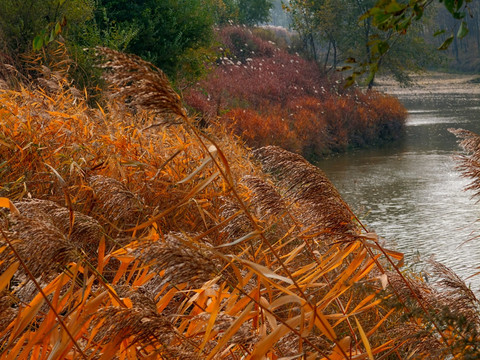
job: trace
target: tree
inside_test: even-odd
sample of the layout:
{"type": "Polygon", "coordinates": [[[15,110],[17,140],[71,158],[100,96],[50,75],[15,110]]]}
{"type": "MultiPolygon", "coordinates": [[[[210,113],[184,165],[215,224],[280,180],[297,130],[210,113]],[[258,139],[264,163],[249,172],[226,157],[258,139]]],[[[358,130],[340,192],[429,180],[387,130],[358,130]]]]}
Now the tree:
{"type": "Polygon", "coordinates": [[[32,42],[35,37],[56,23],[63,22],[66,26],[63,30],[68,31],[80,26],[93,16],[94,3],[90,0],[27,0],[20,2],[16,0],[0,0],[0,43],[11,57],[15,58],[20,54],[30,51],[32,48],[32,42]]]}
{"type": "Polygon", "coordinates": [[[100,9],[97,13],[97,21],[103,29],[109,26],[101,16],[100,10],[104,10],[109,20],[121,24],[128,24],[137,27],[137,33],[127,46],[126,51],[136,54],[155,64],[168,74],[171,79],[176,79],[180,72],[193,78],[199,76],[203,70],[203,65],[214,39],[213,28],[215,21],[215,5],[219,1],[211,0],[142,0],[138,1],[116,0],[99,0],[100,9]]]}
{"type": "Polygon", "coordinates": [[[423,40],[418,31],[411,31],[407,34],[390,31],[381,31],[374,26],[372,18],[364,15],[376,4],[376,0],[315,0],[291,0],[289,8],[293,16],[293,22],[296,29],[303,35],[306,48],[315,60],[322,63],[326,72],[329,65],[331,69],[337,69],[338,65],[343,63],[343,69],[351,71],[352,76],[346,80],[351,84],[357,75],[366,73],[367,64],[373,64],[365,82],[369,87],[373,86],[375,74],[380,70],[393,75],[398,81],[405,82],[409,81],[408,72],[417,69],[426,62],[435,60],[429,51],[424,51],[429,47],[423,40]],[[356,67],[352,67],[349,63],[355,63],[356,67]]]}
{"type": "MultiPolygon", "coordinates": [[[[412,0],[399,3],[395,0],[379,0],[364,13],[359,20],[367,21],[371,21],[372,25],[387,35],[384,39],[373,36],[370,37],[371,41],[378,50],[367,62],[359,64],[359,70],[355,71],[349,79],[351,83],[355,80],[355,76],[369,69],[371,82],[391,47],[390,44],[391,39],[397,39],[406,34],[411,32],[415,28],[414,24],[418,24],[424,17],[425,10],[431,7],[435,2],[431,0],[412,0]]],[[[468,32],[468,25],[465,19],[470,12],[470,4],[473,0],[438,0],[450,14],[452,18],[461,22],[455,34],[452,32],[437,49],[444,50],[448,49],[451,43],[466,36],[468,32]]],[[[444,28],[433,35],[437,36],[443,34],[447,31],[444,28]]]]}
{"type": "Polygon", "coordinates": [[[237,5],[239,10],[238,15],[238,21],[242,24],[250,26],[257,25],[268,21],[270,17],[270,11],[273,6],[272,0],[237,0],[237,5]]]}

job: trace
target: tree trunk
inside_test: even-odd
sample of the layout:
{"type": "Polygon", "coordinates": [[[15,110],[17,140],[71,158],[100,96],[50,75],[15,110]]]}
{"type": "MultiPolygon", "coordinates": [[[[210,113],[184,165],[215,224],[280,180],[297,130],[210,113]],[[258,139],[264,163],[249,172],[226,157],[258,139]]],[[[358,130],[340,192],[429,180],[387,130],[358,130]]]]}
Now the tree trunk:
{"type": "Polygon", "coordinates": [[[324,71],[326,71],[327,66],[330,53],[331,49],[331,41],[330,39],[328,46],[328,48],[324,63],[324,71]]]}

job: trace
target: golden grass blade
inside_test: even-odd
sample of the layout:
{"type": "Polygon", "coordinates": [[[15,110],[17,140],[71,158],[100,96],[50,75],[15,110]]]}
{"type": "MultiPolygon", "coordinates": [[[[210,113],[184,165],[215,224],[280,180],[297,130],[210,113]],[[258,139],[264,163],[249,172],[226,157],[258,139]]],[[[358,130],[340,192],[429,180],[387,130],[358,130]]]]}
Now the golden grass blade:
{"type": "Polygon", "coordinates": [[[231,338],[242,325],[244,323],[248,320],[248,318],[252,317],[251,311],[253,307],[253,303],[250,303],[243,311],[238,317],[225,332],[221,339],[219,340],[217,344],[210,352],[207,356],[205,360],[210,360],[215,357],[218,352],[231,338]]]}
{"type": "Polygon", "coordinates": [[[0,197],[0,207],[9,209],[12,213],[12,214],[19,215],[20,213],[18,209],[15,206],[10,200],[10,199],[4,197],[0,197]]]}
{"type": "Polygon", "coordinates": [[[41,307],[46,300],[46,296],[50,295],[57,287],[57,286],[64,285],[70,280],[64,274],[60,274],[55,280],[50,283],[43,289],[42,293],[38,293],[34,298],[28,305],[28,307],[22,311],[21,315],[15,325],[10,338],[10,342],[11,342],[23,332],[33,319],[38,313],[41,307]]]}
{"type": "Polygon", "coordinates": [[[301,306],[305,305],[305,300],[295,295],[285,295],[278,298],[270,304],[269,308],[270,310],[274,310],[286,304],[291,303],[295,303],[301,306]]]}
{"type": "Polygon", "coordinates": [[[212,158],[210,157],[206,157],[208,158],[205,158],[201,165],[200,165],[191,173],[188,176],[177,182],[177,184],[181,184],[189,182],[192,179],[212,161],[212,158]]]}
{"type": "Polygon", "coordinates": [[[291,328],[295,328],[300,325],[303,318],[301,315],[299,315],[289,319],[284,323],[275,328],[272,332],[257,343],[250,357],[251,360],[262,360],[267,353],[274,348],[274,345],[284,336],[291,331],[291,328]]]}
{"type": "Polygon", "coordinates": [[[245,259],[242,259],[236,256],[230,255],[238,261],[245,264],[258,274],[260,276],[264,278],[279,280],[291,285],[293,284],[293,280],[287,277],[282,276],[275,273],[275,272],[264,266],[250,261],[245,259]]]}
{"type": "Polygon", "coordinates": [[[330,324],[328,320],[325,316],[320,310],[314,308],[314,312],[311,316],[315,317],[314,318],[314,323],[317,328],[330,340],[334,342],[337,342],[337,336],[333,328],[330,324]]]}
{"type": "Polygon", "coordinates": [[[198,184],[180,201],[176,204],[159,214],[153,217],[149,220],[139,225],[134,227],[127,230],[128,232],[140,230],[145,228],[151,225],[155,222],[157,222],[164,217],[174,211],[179,209],[180,207],[184,205],[194,196],[201,191],[206,187],[219,176],[220,173],[217,171],[209,177],[198,184]]]}
{"type": "Polygon", "coordinates": [[[214,302],[212,303],[213,307],[213,311],[210,312],[210,314],[207,326],[205,332],[204,339],[199,349],[199,353],[200,355],[206,345],[209,340],[210,335],[215,324],[216,319],[218,314],[220,310],[220,305],[222,298],[221,294],[222,294],[224,286],[224,284],[222,284],[219,289],[218,291],[218,295],[216,297],[214,302]]]}
{"type": "Polygon", "coordinates": [[[238,245],[248,240],[250,240],[256,238],[261,234],[262,234],[262,231],[256,230],[253,231],[245,235],[234,241],[216,246],[215,248],[217,249],[227,247],[238,245]]]}
{"type": "MultiPolygon", "coordinates": [[[[28,357],[31,348],[38,343],[41,343],[42,339],[48,339],[47,333],[58,330],[58,325],[56,322],[56,315],[54,311],[49,311],[47,315],[43,320],[40,326],[32,335],[32,337],[29,342],[22,350],[24,359],[28,357]]],[[[53,308],[57,309],[56,313],[60,313],[62,308],[69,300],[67,296],[64,296],[61,302],[59,302],[61,291],[62,284],[63,283],[59,282],[57,287],[54,292],[53,297],[51,301],[53,308]]],[[[21,358],[17,359],[20,360],[21,358]]]]}
{"type": "Polygon", "coordinates": [[[381,317],[383,318],[379,320],[374,327],[367,332],[367,337],[371,337],[375,332],[388,318],[388,317],[394,313],[396,309],[390,309],[385,316],[381,317]]]}
{"type": "Polygon", "coordinates": [[[0,275],[0,292],[2,291],[9,286],[11,280],[13,276],[17,270],[20,264],[18,261],[11,265],[1,274],[0,275]]]}
{"type": "Polygon", "coordinates": [[[368,338],[363,329],[360,323],[357,318],[356,316],[355,319],[362,341],[367,352],[368,356],[370,360],[374,360],[373,354],[372,351],[368,338]]]}
{"type": "MultiPolygon", "coordinates": [[[[345,336],[347,337],[342,338],[335,347],[334,347],[332,352],[328,358],[330,360],[342,360],[347,359],[344,354],[350,354],[351,340],[350,336],[345,336]]],[[[323,358],[322,360],[327,360],[327,358],[323,358]]]]}

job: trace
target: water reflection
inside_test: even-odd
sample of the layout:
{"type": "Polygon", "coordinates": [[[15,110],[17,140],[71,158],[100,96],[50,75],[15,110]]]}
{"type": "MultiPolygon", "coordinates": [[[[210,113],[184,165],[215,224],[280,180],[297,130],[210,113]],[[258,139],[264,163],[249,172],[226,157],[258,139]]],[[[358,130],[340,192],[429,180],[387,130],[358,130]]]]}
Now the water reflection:
{"type": "MultiPolygon", "coordinates": [[[[388,245],[404,252],[411,261],[418,251],[423,258],[433,255],[438,260],[451,267],[464,278],[476,272],[475,267],[480,265],[480,239],[461,244],[480,233],[480,224],[475,223],[480,216],[480,207],[463,188],[468,184],[468,180],[461,177],[455,167],[454,155],[460,151],[455,137],[446,130],[460,127],[480,133],[480,95],[444,95],[402,96],[402,100],[409,110],[410,115],[407,123],[406,134],[403,140],[380,149],[367,149],[321,161],[318,165],[323,169],[364,223],[388,241],[388,245]]],[[[476,291],[480,291],[480,275],[469,280],[476,291]]]]}

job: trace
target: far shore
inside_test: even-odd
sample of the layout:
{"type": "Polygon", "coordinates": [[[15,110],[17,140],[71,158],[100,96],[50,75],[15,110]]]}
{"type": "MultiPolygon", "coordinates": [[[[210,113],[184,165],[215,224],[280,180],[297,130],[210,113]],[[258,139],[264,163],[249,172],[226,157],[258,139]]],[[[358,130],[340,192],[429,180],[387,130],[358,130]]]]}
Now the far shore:
{"type": "Polygon", "coordinates": [[[374,89],[393,95],[422,95],[438,93],[469,94],[480,94],[480,74],[455,74],[432,72],[425,73],[412,75],[413,83],[411,86],[401,86],[391,78],[387,77],[379,77],[376,79],[374,89]]]}

